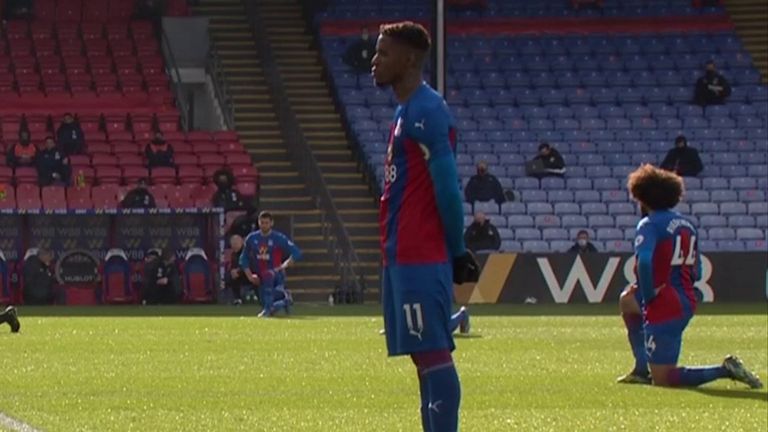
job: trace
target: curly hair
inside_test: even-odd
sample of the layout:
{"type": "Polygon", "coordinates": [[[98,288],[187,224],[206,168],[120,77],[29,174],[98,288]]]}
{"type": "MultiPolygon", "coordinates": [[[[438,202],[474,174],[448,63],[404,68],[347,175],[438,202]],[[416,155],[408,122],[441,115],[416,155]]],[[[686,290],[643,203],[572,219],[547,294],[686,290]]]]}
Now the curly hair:
{"type": "Polygon", "coordinates": [[[674,208],[680,201],[684,193],[684,184],[682,178],[675,173],[661,169],[649,164],[644,164],[629,174],[627,187],[630,194],[634,199],[650,210],[662,210],[674,208]]]}
{"type": "Polygon", "coordinates": [[[420,24],[409,21],[386,24],[382,24],[379,29],[380,34],[389,37],[414,49],[424,52],[430,51],[431,43],[431,39],[428,31],[420,24]]]}

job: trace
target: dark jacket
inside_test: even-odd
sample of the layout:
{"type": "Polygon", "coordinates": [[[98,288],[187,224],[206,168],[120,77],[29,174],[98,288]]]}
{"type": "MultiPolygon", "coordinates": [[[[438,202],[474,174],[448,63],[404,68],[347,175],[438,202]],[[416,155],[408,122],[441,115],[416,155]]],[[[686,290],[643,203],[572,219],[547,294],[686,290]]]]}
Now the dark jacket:
{"type": "Polygon", "coordinates": [[[477,174],[471,177],[465,189],[465,200],[470,203],[474,203],[476,201],[488,201],[492,200],[500,204],[506,201],[503,189],[499,181],[494,175],[487,173],[483,175],[477,174]]]}
{"type": "Polygon", "coordinates": [[[661,168],[675,172],[682,176],[696,176],[704,169],[698,151],[694,148],[686,146],[684,147],[674,148],[669,151],[661,164],[661,168]]]}
{"type": "Polygon", "coordinates": [[[343,59],[343,61],[355,71],[359,73],[369,73],[371,69],[371,62],[376,50],[376,42],[370,37],[366,40],[360,38],[349,46],[346,50],[343,59]]]}
{"type": "Polygon", "coordinates": [[[24,281],[23,290],[24,300],[26,304],[51,304],[54,300],[54,289],[55,279],[51,271],[39,257],[32,255],[23,263],[23,273],[24,281]]]}
{"type": "Polygon", "coordinates": [[[579,244],[575,243],[568,251],[570,253],[596,253],[598,252],[595,246],[590,242],[588,242],[586,246],[582,249],[579,244]]]}
{"type": "Polygon", "coordinates": [[[527,167],[527,173],[529,176],[540,177],[555,176],[562,177],[565,172],[565,163],[561,154],[556,149],[551,148],[549,155],[545,156],[539,154],[530,161],[527,167]]]}
{"type": "Polygon", "coordinates": [[[561,154],[555,149],[551,147],[549,156],[544,156],[540,154],[533,159],[541,161],[545,169],[559,170],[565,168],[565,163],[563,158],[561,154]]]}
{"type": "Polygon", "coordinates": [[[72,122],[74,123],[62,123],[57,130],[56,135],[56,141],[64,153],[68,155],[79,154],[84,152],[84,134],[82,129],[78,123],[72,122]]]}
{"type": "Polygon", "coordinates": [[[180,276],[177,268],[174,263],[165,263],[161,259],[157,258],[146,264],[144,268],[143,291],[143,300],[150,304],[168,304],[175,303],[181,299],[181,289],[180,276]],[[159,285],[158,281],[163,278],[168,278],[168,285],[159,285]]]}
{"type": "Polygon", "coordinates": [[[121,203],[121,208],[156,208],[156,203],[154,197],[146,188],[141,188],[137,187],[128,192],[121,203]]]}
{"type": "Polygon", "coordinates": [[[44,149],[38,152],[36,160],[38,175],[38,179],[40,186],[47,186],[57,182],[61,182],[69,185],[71,170],[66,154],[57,148],[52,149],[44,149]],[[53,175],[58,174],[58,179],[53,175]]]}
{"type": "Polygon", "coordinates": [[[6,157],[7,165],[14,168],[22,166],[35,166],[35,161],[38,151],[36,147],[31,143],[27,146],[23,146],[19,143],[16,143],[8,149],[6,157]]]}
{"type": "Polygon", "coordinates": [[[477,222],[473,222],[465,231],[464,236],[466,247],[473,252],[480,250],[499,250],[501,243],[501,239],[497,228],[487,220],[482,224],[478,224],[477,222]]]}
{"type": "MultiPolygon", "coordinates": [[[[243,251],[244,247],[237,251],[232,251],[230,259],[230,265],[229,269],[240,269],[239,261],[243,251]]],[[[232,283],[236,283],[240,285],[250,283],[241,269],[238,277],[233,279],[229,273],[227,273],[227,279],[232,283]]]]}
{"type": "Polygon", "coordinates": [[[251,233],[259,229],[258,226],[257,216],[255,212],[251,214],[244,214],[239,216],[235,218],[230,226],[229,231],[227,234],[229,236],[234,235],[238,235],[245,238],[251,233]]]}
{"type": "Polygon", "coordinates": [[[149,168],[158,167],[175,167],[174,158],[174,151],[173,146],[164,141],[153,141],[145,146],[145,155],[147,159],[149,168]]]}
{"type": "Polygon", "coordinates": [[[244,197],[237,190],[232,187],[221,189],[217,189],[212,198],[212,205],[215,207],[221,207],[225,209],[225,211],[241,210],[246,208],[244,197]]]}
{"type": "Polygon", "coordinates": [[[711,105],[723,104],[727,98],[731,93],[731,87],[727,80],[718,72],[713,74],[706,74],[698,79],[696,83],[694,101],[696,104],[704,106],[711,105]]]}

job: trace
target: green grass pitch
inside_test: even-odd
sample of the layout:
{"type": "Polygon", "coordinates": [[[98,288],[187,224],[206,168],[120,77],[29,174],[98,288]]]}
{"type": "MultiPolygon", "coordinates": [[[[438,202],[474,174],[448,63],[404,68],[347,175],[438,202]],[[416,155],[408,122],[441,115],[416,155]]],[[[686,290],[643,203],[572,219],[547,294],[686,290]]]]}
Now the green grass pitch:
{"type": "MultiPolygon", "coordinates": [[[[0,327],[0,411],[44,431],[419,431],[417,383],[414,370],[408,358],[386,358],[378,306],[340,307],[300,305],[291,319],[256,319],[256,307],[207,307],[56,309],[21,308],[22,334],[13,335],[0,327]]],[[[696,390],[674,390],[614,384],[615,377],[630,370],[631,356],[616,306],[472,306],[474,337],[457,339],[456,359],[463,385],[461,431],[768,431],[768,392],[747,390],[743,384],[723,380],[696,390]]],[[[727,353],[737,354],[763,378],[768,377],[768,311],[765,304],[737,306],[705,306],[686,331],[681,364],[718,364],[727,353]]]]}

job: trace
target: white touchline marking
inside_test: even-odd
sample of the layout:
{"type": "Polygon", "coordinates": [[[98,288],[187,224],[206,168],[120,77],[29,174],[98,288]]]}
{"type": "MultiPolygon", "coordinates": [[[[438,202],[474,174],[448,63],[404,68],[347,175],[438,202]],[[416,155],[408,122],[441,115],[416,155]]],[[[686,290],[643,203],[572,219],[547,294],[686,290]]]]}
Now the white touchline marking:
{"type": "Polygon", "coordinates": [[[22,421],[12,418],[1,412],[0,413],[0,426],[16,432],[41,432],[40,430],[22,421]]]}

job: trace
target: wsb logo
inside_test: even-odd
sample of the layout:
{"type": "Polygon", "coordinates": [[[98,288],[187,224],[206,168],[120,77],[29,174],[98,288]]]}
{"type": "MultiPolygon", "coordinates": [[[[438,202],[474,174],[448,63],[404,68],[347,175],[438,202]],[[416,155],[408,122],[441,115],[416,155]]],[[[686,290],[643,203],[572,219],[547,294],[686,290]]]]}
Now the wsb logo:
{"type": "MultiPolygon", "coordinates": [[[[577,285],[580,285],[589,303],[601,303],[616,274],[621,262],[622,257],[610,257],[604,266],[596,285],[593,281],[581,257],[577,255],[571,268],[562,284],[557,279],[548,258],[544,257],[537,258],[537,263],[553,299],[557,303],[568,303],[577,285]]],[[[712,273],[712,263],[705,255],[701,255],[702,263],[702,277],[693,285],[703,293],[703,302],[714,302],[714,293],[709,283],[712,273]]],[[[630,286],[636,282],[634,271],[635,257],[630,255],[626,260],[623,266],[623,272],[625,288],[630,286]]],[[[592,271],[600,269],[593,266],[592,271]]]]}

